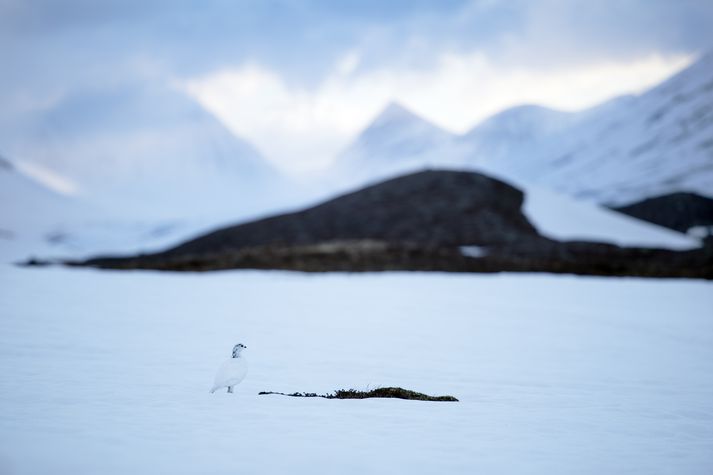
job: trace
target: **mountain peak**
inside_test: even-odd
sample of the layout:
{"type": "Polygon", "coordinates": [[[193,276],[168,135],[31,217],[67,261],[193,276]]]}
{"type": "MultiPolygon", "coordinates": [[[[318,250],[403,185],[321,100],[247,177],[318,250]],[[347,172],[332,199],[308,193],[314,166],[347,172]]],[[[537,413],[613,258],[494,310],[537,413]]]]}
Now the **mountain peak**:
{"type": "Polygon", "coordinates": [[[392,101],[387,104],[371,123],[371,127],[376,127],[397,122],[414,121],[418,121],[427,122],[422,118],[414,113],[398,102],[392,101]]]}
{"type": "Polygon", "coordinates": [[[420,150],[429,149],[447,142],[452,138],[451,134],[434,124],[410,111],[400,104],[395,102],[390,102],[374,120],[360,134],[350,148],[356,147],[367,152],[367,157],[385,154],[391,162],[400,155],[412,156],[420,150]]]}
{"type": "Polygon", "coordinates": [[[398,102],[393,101],[388,103],[369,125],[364,129],[357,139],[357,142],[380,142],[386,138],[395,139],[399,137],[403,140],[404,138],[415,139],[424,134],[436,135],[444,137],[451,135],[443,129],[413,112],[398,102]]]}
{"type": "Polygon", "coordinates": [[[340,175],[349,186],[371,182],[376,179],[421,169],[425,167],[446,166],[447,162],[440,159],[440,153],[433,155],[432,151],[441,151],[455,141],[453,135],[410,111],[397,102],[389,102],[381,112],[340,155],[336,165],[340,175]]]}

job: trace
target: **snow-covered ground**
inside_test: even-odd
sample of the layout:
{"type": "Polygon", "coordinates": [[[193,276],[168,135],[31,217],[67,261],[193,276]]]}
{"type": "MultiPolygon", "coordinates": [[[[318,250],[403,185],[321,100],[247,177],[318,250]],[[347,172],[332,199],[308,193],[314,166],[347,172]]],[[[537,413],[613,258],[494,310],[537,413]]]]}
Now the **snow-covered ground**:
{"type": "Polygon", "coordinates": [[[525,192],[524,213],[542,235],[558,240],[577,240],[603,242],[624,246],[664,248],[682,250],[698,248],[701,244],[699,239],[601,207],[585,202],[575,200],[545,188],[521,183],[516,185],[525,192]]]}
{"type": "Polygon", "coordinates": [[[0,474],[152,474],[303,473],[676,474],[711,474],[713,463],[713,284],[700,281],[585,278],[543,275],[460,275],[407,273],[306,275],[297,273],[244,271],[188,274],[1,267],[0,276],[0,474]],[[435,403],[395,400],[348,401],[257,396],[259,390],[327,392],[339,388],[363,388],[392,384],[432,394],[452,394],[461,402],[435,403]],[[215,370],[237,342],[246,343],[251,370],[234,395],[208,393],[215,370]]]}

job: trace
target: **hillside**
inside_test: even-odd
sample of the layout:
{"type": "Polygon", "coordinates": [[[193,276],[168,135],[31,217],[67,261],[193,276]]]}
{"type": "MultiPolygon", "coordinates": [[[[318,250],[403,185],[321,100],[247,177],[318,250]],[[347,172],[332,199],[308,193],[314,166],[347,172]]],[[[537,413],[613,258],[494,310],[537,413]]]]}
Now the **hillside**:
{"type": "MultiPolygon", "coordinates": [[[[523,193],[504,182],[476,173],[448,171],[426,171],[392,179],[334,199],[303,211],[275,216],[213,231],[162,252],[122,257],[99,257],[83,261],[64,261],[68,265],[123,269],[149,269],[183,271],[203,271],[238,268],[287,269],[313,272],[407,270],[466,272],[497,272],[502,271],[570,273],[600,275],[634,275],[654,277],[694,277],[713,278],[713,249],[682,251],[632,247],[626,248],[607,243],[578,241],[562,242],[542,236],[523,212],[523,193]]],[[[529,212],[538,209],[531,205],[529,212]]]]}
{"type": "Polygon", "coordinates": [[[344,195],[303,211],[280,215],[218,230],[169,250],[165,254],[174,255],[213,252],[233,251],[260,245],[303,245],[342,240],[377,240],[395,243],[411,243],[429,246],[484,245],[512,243],[524,238],[538,238],[537,232],[520,211],[524,196],[520,191],[500,181],[476,173],[433,171],[417,173],[393,179],[344,195]]]}
{"type": "Polygon", "coordinates": [[[428,168],[451,167],[481,171],[524,183],[533,184],[582,200],[615,206],[673,192],[693,192],[708,196],[713,188],[713,54],[709,54],[661,84],[638,96],[622,96],[588,109],[576,112],[563,112],[536,105],[527,105],[510,108],[487,119],[462,136],[450,134],[400,106],[391,105],[365,129],[336,161],[336,171],[343,174],[346,166],[351,185],[369,183],[389,175],[428,168]]]}
{"type": "Polygon", "coordinates": [[[519,175],[517,171],[526,165],[525,161],[540,149],[579,120],[578,114],[564,112],[536,105],[525,105],[507,109],[487,119],[457,139],[465,151],[463,158],[464,164],[475,165],[496,169],[502,173],[519,175]]]}
{"type": "Polygon", "coordinates": [[[592,109],[572,114],[538,110],[534,121],[527,117],[534,111],[512,110],[502,114],[517,113],[518,132],[504,133],[513,127],[506,122],[493,132],[493,123],[486,122],[463,137],[471,146],[470,163],[542,185],[575,197],[606,204],[617,205],[668,193],[683,191],[710,194],[713,189],[713,55],[708,54],[690,67],[640,96],[620,98],[592,109]],[[483,136],[491,137],[483,146],[483,136]]]}

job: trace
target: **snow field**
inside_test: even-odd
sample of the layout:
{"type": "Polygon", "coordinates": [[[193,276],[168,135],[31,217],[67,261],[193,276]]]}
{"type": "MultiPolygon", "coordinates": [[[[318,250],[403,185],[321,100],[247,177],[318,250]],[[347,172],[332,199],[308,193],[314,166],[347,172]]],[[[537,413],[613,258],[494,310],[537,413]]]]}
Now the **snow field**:
{"type": "Polygon", "coordinates": [[[523,212],[543,236],[563,241],[572,240],[603,242],[625,246],[666,248],[676,250],[686,250],[700,247],[700,241],[693,237],[592,204],[572,199],[540,187],[520,183],[515,186],[525,191],[525,201],[523,205],[523,212]]]}
{"type": "Polygon", "coordinates": [[[308,275],[282,272],[225,272],[206,274],[121,273],[87,270],[3,268],[0,274],[0,371],[0,472],[9,474],[176,473],[499,473],[512,474],[575,473],[708,474],[713,464],[713,333],[711,284],[699,281],[582,278],[544,275],[462,275],[405,273],[308,275]],[[339,388],[363,388],[392,384],[432,394],[451,394],[461,399],[457,404],[391,400],[346,401],[257,396],[259,390],[327,392],[339,388]],[[251,372],[232,394],[208,394],[214,372],[238,341],[246,343],[251,372]]]}

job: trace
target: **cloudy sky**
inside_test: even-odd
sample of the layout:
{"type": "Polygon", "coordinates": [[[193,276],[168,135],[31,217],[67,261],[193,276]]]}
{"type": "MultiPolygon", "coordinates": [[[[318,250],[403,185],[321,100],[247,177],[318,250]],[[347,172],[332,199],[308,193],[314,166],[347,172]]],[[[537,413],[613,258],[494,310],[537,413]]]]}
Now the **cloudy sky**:
{"type": "Polygon", "coordinates": [[[462,133],[492,113],[520,103],[537,103],[570,110],[586,107],[620,94],[639,92],[689,64],[696,56],[713,49],[713,4],[708,0],[465,0],[225,0],[209,1],[165,0],[0,0],[1,125],[51,108],[68,95],[148,82],[186,92],[221,119],[234,133],[252,142],[272,162],[288,172],[324,167],[389,101],[397,101],[447,130],[462,133]]]}

